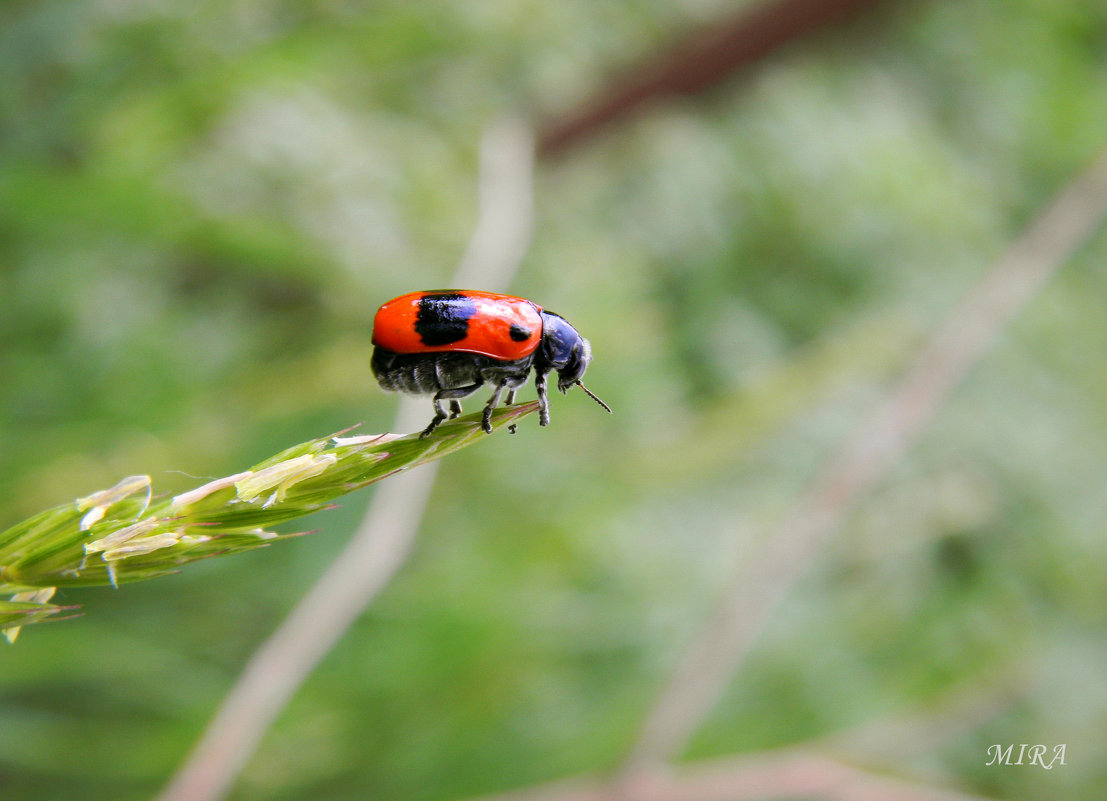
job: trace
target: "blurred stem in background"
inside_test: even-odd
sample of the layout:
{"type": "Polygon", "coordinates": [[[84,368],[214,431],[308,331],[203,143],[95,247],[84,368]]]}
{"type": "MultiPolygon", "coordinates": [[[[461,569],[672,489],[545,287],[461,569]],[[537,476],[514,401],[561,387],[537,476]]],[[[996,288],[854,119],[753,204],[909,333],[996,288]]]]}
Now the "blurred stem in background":
{"type": "MultiPolygon", "coordinates": [[[[389,480],[372,498],[361,525],[333,563],[277,629],[255,653],[218,710],[192,754],[161,795],[161,801],[204,801],[224,796],[272,723],[305,679],[407,560],[437,473],[436,463],[389,480]]],[[[459,288],[477,287],[495,291],[506,289],[527,249],[533,227],[533,139],[530,130],[517,119],[505,119],[489,127],[482,140],[479,183],[479,217],[469,245],[448,285],[459,288]]],[[[419,428],[426,415],[426,402],[415,399],[403,399],[394,425],[399,432],[419,428]]]]}
{"type": "Polygon", "coordinates": [[[878,775],[803,748],[786,748],[777,751],[710,760],[676,771],[650,772],[623,783],[616,789],[606,784],[584,785],[569,783],[512,794],[483,798],[478,801],[762,801],[779,798],[806,798],[830,801],[990,801],[982,796],[947,790],[937,790],[922,784],[878,775]]]}
{"type": "Polygon", "coordinates": [[[671,761],[679,756],[711,709],[779,603],[858,500],[880,480],[918,436],[965,375],[984,357],[1004,329],[1102,224],[1107,212],[1107,152],[1064,188],[1014,242],[1008,251],[963,298],[914,359],[913,364],[837,451],[831,455],[808,488],[748,562],[746,569],[736,572],[712,616],[690,644],[655,705],[628,760],[627,770],[671,761]]]}
{"type": "Polygon", "coordinates": [[[625,122],[626,118],[673,95],[692,95],[704,92],[727,80],[737,71],[767,56],[780,47],[829,25],[846,21],[878,0],[771,0],[742,8],[732,16],[721,19],[684,39],[671,49],[652,56],[584,102],[580,107],[547,123],[540,131],[537,146],[539,158],[559,157],[617,123],[625,122]]]}

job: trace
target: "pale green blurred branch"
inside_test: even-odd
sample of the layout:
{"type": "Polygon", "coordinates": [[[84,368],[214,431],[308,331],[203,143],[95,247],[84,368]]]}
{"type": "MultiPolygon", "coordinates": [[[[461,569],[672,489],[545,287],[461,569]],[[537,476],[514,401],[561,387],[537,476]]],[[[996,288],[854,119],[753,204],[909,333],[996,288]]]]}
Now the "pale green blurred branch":
{"type": "Polygon", "coordinates": [[[899,801],[988,801],[987,797],[887,776],[802,748],[784,748],[773,751],[705,761],[671,770],[654,768],[629,776],[615,787],[607,780],[575,779],[503,794],[483,797],[472,801],[759,801],[777,798],[809,798],[827,801],[857,801],[861,799],[895,799],[899,801]]]}
{"type": "MultiPolygon", "coordinates": [[[[318,663],[407,559],[435,479],[435,466],[393,482],[375,494],[357,531],[345,548],[273,634],[261,645],[220,707],[191,755],[163,791],[159,801],[212,801],[225,795],[273,720],[318,663]]],[[[533,225],[533,137],[528,125],[508,116],[489,127],[482,138],[479,183],[480,215],[467,249],[448,284],[453,286],[505,290],[528,247],[533,225]]],[[[418,425],[423,416],[422,405],[406,398],[400,405],[396,425],[401,430],[418,425]]]]}
{"type": "Polygon", "coordinates": [[[1107,155],[1106,151],[1061,190],[961,300],[923,346],[905,372],[826,461],[813,480],[743,568],[735,571],[711,615],[687,646],[650,711],[623,767],[624,774],[653,769],[677,758],[707,717],[778,605],[861,497],[874,487],[921,434],[964,377],[982,360],[1009,323],[1035,298],[1048,281],[1102,225],[1107,213],[1107,155]]]}

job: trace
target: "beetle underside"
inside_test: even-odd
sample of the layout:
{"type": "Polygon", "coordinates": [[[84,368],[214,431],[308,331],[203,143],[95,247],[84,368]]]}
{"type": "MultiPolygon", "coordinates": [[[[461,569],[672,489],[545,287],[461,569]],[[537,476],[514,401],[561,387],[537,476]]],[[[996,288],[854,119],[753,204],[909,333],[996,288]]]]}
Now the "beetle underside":
{"type": "MultiPolygon", "coordinates": [[[[478,354],[453,351],[415,354],[402,354],[377,346],[374,350],[370,365],[382,389],[410,394],[433,394],[434,417],[421,436],[427,437],[443,420],[456,418],[462,411],[460,400],[473,394],[486,385],[493,386],[493,393],[483,410],[482,429],[491,433],[491,415],[506,390],[506,403],[513,403],[515,392],[526,382],[533,367],[534,355],[519,360],[505,361],[478,354]],[[443,401],[449,401],[449,411],[443,406],[443,401]]],[[[536,372],[535,381],[540,403],[540,425],[548,425],[549,419],[545,373],[536,372]]]]}

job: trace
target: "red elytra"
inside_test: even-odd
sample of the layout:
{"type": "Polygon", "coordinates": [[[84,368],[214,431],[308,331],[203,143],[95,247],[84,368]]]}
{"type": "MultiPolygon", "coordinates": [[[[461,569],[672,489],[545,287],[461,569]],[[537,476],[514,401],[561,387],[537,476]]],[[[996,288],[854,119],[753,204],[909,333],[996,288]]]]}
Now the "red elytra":
{"type": "Polygon", "coordinates": [[[536,350],[542,338],[543,326],[540,307],[531,301],[513,296],[473,290],[414,291],[390,300],[379,308],[374,319],[372,344],[400,354],[463,352],[479,354],[499,360],[512,361],[525,358],[536,350]]]}

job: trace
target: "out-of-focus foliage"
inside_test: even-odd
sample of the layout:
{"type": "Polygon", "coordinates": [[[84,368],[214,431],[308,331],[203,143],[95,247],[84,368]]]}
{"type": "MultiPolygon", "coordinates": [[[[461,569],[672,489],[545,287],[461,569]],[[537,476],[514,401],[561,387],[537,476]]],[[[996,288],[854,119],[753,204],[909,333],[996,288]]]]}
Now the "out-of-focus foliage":
{"type": "MultiPolygon", "coordinates": [[[[854,25],[789,48],[708,97],[669,102],[539,173],[535,245],[511,289],[565,315],[592,341],[596,357],[588,383],[617,410],[610,418],[581,396],[555,399],[551,430],[529,425],[446,462],[413,559],[282,714],[235,790],[235,799],[453,799],[612,766],[629,746],[660,684],[726,579],[936,322],[1052,193],[1104,145],[1107,121],[1107,6],[1078,0],[883,4],[854,25]]],[[[153,0],[23,1],[0,6],[0,527],[141,472],[173,494],[303,440],[364,420],[368,431],[386,430],[394,401],[377,390],[368,369],[370,313],[384,298],[446,282],[474,223],[477,140],[500,112],[556,113],[688,29],[733,8],[717,0],[670,3],[163,3],[153,0]]],[[[943,728],[907,727],[850,756],[855,762],[1003,798],[1099,800],[1107,780],[1107,631],[1103,477],[1107,474],[1107,235],[1079,252],[960,389],[919,444],[858,511],[780,611],[687,756],[727,755],[899,720],[952,695],[989,702],[956,706],[943,728]],[[985,767],[989,743],[1067,743],[1064,768],[985,767]]],[[[149,797],[183,757],[247,657],[315,578],[354,526],[365,498],[310,519],[321,534],[130,588],[63,590],[52,601],[91,612],[80,624],[34,626],[0,656],[0,795],[5,801],[149,797]]]]}

